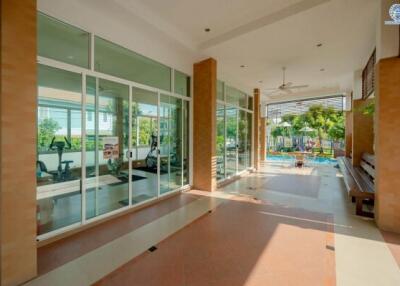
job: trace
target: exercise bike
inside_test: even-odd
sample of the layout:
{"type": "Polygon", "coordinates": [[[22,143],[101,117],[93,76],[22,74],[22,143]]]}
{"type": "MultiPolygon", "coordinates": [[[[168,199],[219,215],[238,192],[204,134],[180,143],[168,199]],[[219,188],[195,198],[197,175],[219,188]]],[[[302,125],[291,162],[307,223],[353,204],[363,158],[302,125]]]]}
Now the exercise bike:
{"type": "Polygon", "coordinates": [[[150,150],[147,155],[145,159],[146,164],[147,168],[152,169],[157,169],[158,159],[158,152],[157,145],[158,147],[157,135],[154,134],[154,132],[151,136],[151,146],[150,150]]]}
{"type": "Polygon", "coordinates": [[[65,137],[64,136],[64,141],[55,141],[55,136],[54,136],[49,146],[49,150],[57,150],[58,158],[58,164],[57,171],[54,171],[48,172],[53,175],[53,180],[58,182],[71,180],[73,179],[72,174],[70,168],[70,164],[74,162],[71,160],[62,160],[62,157],[64,150],[70,150],[72,147],[70,141],[65,137]],[[63,168],[62,164],[65,164],[64,170],[63,168]]]}

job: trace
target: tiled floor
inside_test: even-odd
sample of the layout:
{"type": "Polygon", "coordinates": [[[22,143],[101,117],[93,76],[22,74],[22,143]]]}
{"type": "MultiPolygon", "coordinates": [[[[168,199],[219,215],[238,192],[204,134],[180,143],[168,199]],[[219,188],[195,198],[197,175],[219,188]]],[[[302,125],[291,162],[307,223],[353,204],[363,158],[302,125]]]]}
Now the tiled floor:
{"type": "Polygon", "coordinates": [[[312,212],[302,209],[294,209],[273,205],[250,198],[238,201],[231,200],[222,204],[212,213],[198,220],[161,243],[157,245],[158,249],[154,252],[148,252],[128,263],[101,281],[97,285],[146,285],[150,286],[163,285],[225,285],[229,286],[254,285],[299,285],[297,281],[302,281],[303,285],[334,285],[335,279],[335,267],[332,249],[334,245],[332,237],[332,216],[328,214],[312,212]]]}
{"type": "Polygon", "coordinates": [[[159,211],[157,206],[141,215],[141,225],[133,215],[122,223],[98,229],[96,233],[88,233],[83,241],[77,239],[58,249],[57,245],[42,249],[46,261],[42,261],[42,276],[28,285],[126,285],[157,286],[178,285],[186,286],[197,285],[207,286],[322,285],[400,285],[400,235],[379,232],[372,220],[354,216],[354,205],[350,203],[344,190],[341,176],[333,166],[296,169],[286,165],[272,164],[263,167],[260,171],[227,185],[217,192],[210,193],[193,190],[181,196],[190,196],[184,204],[176,196],[175,203],[165,202],[164,211],[159,211]],[[154,244],[158,248],[155,252],[144,251],[154,244]]]}
{"type": "Polygon", "coordinates": [[[190,203],[197,199],[197,195],[186,194],[182,194],[163,201],[157,204],[120,217],[71,236],[51,244],[38,248],[38,274],[42,275],[89,252],[94,250],[101,246],[150,222],[190,203]]]}

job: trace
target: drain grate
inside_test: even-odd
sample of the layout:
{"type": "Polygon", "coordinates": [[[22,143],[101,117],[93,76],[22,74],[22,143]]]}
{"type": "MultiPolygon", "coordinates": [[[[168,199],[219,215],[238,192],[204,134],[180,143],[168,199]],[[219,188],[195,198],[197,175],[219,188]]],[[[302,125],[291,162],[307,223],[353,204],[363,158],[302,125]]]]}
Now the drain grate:
{"type": "Polygon", "coordinates": [[[335,247],[330,245],[326,245],[326,249],[333,251],[335,251],[335,247]]]}
{"type": "Polygon", "coordinates": [[[157,247],[155,246],[151,246],[148,250],[149,252],[153,252],[157,250],[157,247]]]}

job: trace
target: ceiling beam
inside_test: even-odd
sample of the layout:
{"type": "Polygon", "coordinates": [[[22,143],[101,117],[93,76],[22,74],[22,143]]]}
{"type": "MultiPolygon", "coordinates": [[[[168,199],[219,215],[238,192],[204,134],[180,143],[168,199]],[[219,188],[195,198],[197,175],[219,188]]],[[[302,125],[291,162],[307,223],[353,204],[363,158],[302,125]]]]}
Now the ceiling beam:
{"type": "Polygon", "coordinates": [[[199,47],[200,50],[205,50],[242,35],[261,28],[302,12],[310,9],[322,4],[331,1],[329,0],[303,0],[273,13],[264,16],[248,23],[240,26],[217,36],[200,44],[199,47]]]}

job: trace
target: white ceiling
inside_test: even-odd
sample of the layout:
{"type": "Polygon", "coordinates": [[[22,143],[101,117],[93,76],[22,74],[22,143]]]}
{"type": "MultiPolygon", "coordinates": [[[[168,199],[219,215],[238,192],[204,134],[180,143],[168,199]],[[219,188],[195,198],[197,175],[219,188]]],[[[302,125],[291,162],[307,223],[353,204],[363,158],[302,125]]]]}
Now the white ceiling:
{"type": "Polygon", "coordinates": [[[148,19],[150,23],[190,49],[194,50],[202,57],[215,57],[218,62],[219,76],[223,79],[231,79],[239,83],[249,91],[256,87],[264,88],[277,87],[282,83],[281,66],[287,66],[287,80],[296,84],[306,84],[310,86],[307,90],[298,91],[303,94],[308,92],[320,95],[326,91],[333,92],[345,92],[351,90],[354,71],[364,66],[375,45],[375,37],[378,1],[374,0],[208,0],[164,0],[113,0],[125,8],[148,19]],[[204,28],[210,28],[212,32],[206,33],[204,28]],[[316,43],[322,43],[323,47],[317,48],[316,43]],[[322,67],[325,71],[321,72],[322,67]]]}

